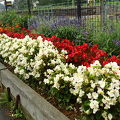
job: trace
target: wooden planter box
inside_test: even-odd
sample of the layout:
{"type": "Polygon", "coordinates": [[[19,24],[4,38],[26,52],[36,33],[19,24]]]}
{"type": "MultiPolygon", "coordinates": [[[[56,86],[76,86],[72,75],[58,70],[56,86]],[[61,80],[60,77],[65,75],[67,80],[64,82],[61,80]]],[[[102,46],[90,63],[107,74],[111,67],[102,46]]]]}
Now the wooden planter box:
{"type": "Polygon", "coordinates": [[[3,69],[6,68],[3,64],[0,63],[0,81],[6,88],[9,87],[13,96],[16,97],[18,95],[20,96],[20,100],[21,104],[25,110],[29,117],[29,119],[27,120],[70,120],[67,117],[53,106],[37,93],[27,85],[21,80],[12,73],[7,69],[3,69]]]}

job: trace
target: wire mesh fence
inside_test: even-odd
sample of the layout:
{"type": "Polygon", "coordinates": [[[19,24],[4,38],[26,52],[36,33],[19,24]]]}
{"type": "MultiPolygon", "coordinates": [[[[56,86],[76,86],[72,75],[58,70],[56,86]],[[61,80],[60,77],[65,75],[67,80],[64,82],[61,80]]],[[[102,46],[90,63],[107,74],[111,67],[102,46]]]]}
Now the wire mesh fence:
{"type": "Polygon", "coordinates": [[[38,27],[42,22],[45,24],[53,24],[55,23],[60,25],[64,24],[75,24],[78,26],[80,26],[86,30],[92,30],[96,31],[108,29],[108,28],[111,25],[119,22],[120,12],[120,0],[70,0],[59,0],[59,2],[57,2],[54,0],[51,3],[51,0],[46,0],[46,2],[43,0],[14,0],[13,9],[17,11],[18,13],[31,14],[32,17],[31,18],[29,21],[29,26],[31,26],[38,27]]]}
{"type": "MultiPolygon", "coordinates": [[[[31,14],[35,16],[44,17],[49,17],[49,19],[53,19],[53,22],[55,22],[55,17],[57,21],[58,20],[61,19],[62,16],[64,21],[65,17],[71,20],[75,19],[79,21],[80,21],[81,26],[84,26],[85,29],[88,29],[89,27],[94,29],[97,30],[102,29],[106,29],[111,22],[114,23],[119,21],[120,11],[120,0],[79,0],[75,1],[69,1],[61,3],[46,5],[40,5],[38,1],[31,1],[31,14]],[[86,25],[86,28],[85,27],[86,25]]],[[[37,18],[38,20],[38,17],[37,18]]]]}

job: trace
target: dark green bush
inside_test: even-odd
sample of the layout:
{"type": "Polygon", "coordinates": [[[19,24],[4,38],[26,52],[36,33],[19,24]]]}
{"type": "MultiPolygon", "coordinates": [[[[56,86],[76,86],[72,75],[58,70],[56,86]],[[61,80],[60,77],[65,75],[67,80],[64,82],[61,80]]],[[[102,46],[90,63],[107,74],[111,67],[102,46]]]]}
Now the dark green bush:
{"type": "Polygon", "coordinates": [[[18,14],[14,11],[9,11],[11,12],[4,12],[1,14],[0,15],[0,25],[5,26],[5,25],[9,26],[13,26],[18,25],[21,27],[28,28],[28,15],[24,15],[18,14]]]}

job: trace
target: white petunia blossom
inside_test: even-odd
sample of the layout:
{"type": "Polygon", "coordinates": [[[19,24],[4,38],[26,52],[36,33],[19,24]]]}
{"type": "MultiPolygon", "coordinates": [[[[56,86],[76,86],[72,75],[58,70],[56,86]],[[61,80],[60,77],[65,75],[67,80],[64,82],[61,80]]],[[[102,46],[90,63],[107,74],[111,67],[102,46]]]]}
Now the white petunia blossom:
{"type": "Polygon", "coordinates": [[[98,110],[99,108],[99,102],[95,100],[90,100],[90,108],[93,109],[93,113],[95,114],[98,110]]]}

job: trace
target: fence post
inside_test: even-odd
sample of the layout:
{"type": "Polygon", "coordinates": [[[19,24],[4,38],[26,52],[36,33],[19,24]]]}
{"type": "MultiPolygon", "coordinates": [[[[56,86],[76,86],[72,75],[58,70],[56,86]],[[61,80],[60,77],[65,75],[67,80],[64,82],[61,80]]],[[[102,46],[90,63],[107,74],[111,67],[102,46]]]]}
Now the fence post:
{"type": "Polygon", "coordinates": [[[31,15],[31,1],[29,0],[27,0],[28,10],[28,14],[31,15]]]}
{"type": "Polygon", "coordinates": [[[7,1],[5,0],[4,1],[4,3],[6,11],[7,13],[7,3],[6,5],[7,1]]]}
{"type": "Polygon", "coordinates": [[[106,12],[106,0],[100,0],[100,6],[101,20],[101,25],[103,32],[105,30],[106,24],[107,15],[106,12]]]}
{"type": "Polygon", "coordinates": [[[77,14],[78,20],[81,20],[81,0],[77,0],[77,14]]]}
{"type": "Polygon", "coordinates": [[[12,100],[11,93],[11,91],[9,87],[7,87],[7,98],[9,102],[12,100]]]}
{"type": "Polygon", "coordinates": [[[75,0],[72,0],[72,6],[75,6],[75,0]]]}

